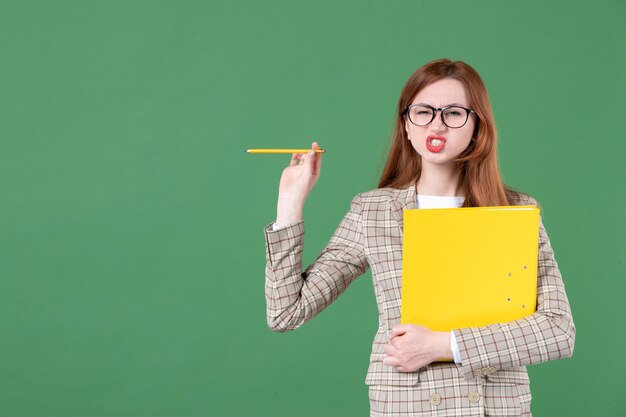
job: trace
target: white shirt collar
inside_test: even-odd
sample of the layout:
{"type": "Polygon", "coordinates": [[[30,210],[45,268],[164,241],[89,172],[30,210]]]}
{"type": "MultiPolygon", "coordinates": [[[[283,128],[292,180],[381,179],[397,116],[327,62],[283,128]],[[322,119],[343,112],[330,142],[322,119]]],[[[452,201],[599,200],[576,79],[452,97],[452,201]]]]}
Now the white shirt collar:
{"type": "Polygon", "coordinates": [[[417,194],[417,208],[423,209],[424,208],[457,208],[462,206],[466,197],[450,196],[437,196],[417,194]]]}

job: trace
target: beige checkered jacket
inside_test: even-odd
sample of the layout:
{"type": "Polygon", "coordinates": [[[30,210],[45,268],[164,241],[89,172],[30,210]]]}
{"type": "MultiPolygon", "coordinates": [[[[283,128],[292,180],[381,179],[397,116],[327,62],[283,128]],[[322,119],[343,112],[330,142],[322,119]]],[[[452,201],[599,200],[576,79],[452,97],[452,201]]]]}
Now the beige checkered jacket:
{"type": "MultiPolygon", "coordinates": [[[[271,225],[266,226],[266,294],[268,326],[276,331],[293,330],[317,315],[343,292],[353,280],[371,268],[374,288],[379,314],[379,327],[374,339],[368,372],[365,381],[370,387],[370,402],[374,416],[374,407],[400,401],[396,409],[447,415],[443,410],[451,410],[452,415],[530,415],[530,390],[526,366],[571,356],[574,348],[575,328],[560,272],[544,227],[540,221],[538,268],[537,312],[520,320],[475,328],[454,329],[463,363],[434,363],[414,372],[404,373],[382,363],[384,346],[388,343],[391,328],[400,322],[403,220],[403,210],[416,208],[416,188],[412,185],[402,189],[382,188],[359,194],[352,201],[350,211],[344,216],[332,237],[317,259],[303,271],[301,258],[304,238],[304,221],[273,231],[271,225]],[[391,394],[385,394],[385,399],[380,399],[381,392],[389,392],[389,386],[410,389],[410,397],[392,398],[391,394]],[[373,395],[372,386],[380,387],[373,395]]],[[[538,204],[532,197],[522,194],[513,196],[515,205],[538,204]]]]}

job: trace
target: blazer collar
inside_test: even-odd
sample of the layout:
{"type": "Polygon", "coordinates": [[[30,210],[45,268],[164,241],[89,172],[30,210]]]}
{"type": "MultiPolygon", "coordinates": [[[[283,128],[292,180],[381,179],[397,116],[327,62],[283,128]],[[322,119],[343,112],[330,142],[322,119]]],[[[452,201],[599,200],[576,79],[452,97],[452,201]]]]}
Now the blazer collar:
{"type": "Polygon", "coordinates": [[[416,191],[416,183],[414,180],[410,185],[405,188],[401,189],[398,198],[401,204],[402,210],[411,209],[415,209],[417,206],[416,200],[417,196],[416,191]]]}
{"type": "Polygon", "coordinates": [[[399,225],[401,230],[403,231],[404,210],[413,209],[417,208],[416,197],[416,185],[414,181],[411,184],[404,188],[397,190],[397,194],[396,201],[391,204],[391,209],[393,217],[395,218],[399,225]]]}

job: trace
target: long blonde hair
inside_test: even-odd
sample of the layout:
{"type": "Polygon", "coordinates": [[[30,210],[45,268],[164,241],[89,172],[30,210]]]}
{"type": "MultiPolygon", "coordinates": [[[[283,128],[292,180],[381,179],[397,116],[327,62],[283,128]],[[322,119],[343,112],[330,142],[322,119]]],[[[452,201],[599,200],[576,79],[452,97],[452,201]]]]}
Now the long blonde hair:
{"type": "Polygon", "coordinates": [[[451,78],[461,81],[466,88],[469,98],[469,107],[476,112],[477,118],[472,140],[466,149],[455,160],[456,166],[460,173],[460,184],[465,195],[464,207],[513,205],[512,199],[519,193],[502,182],[497,159],[497,131],[487,91],[479,74],[469,65],[461,61],[452,61],[448,59],[437,59],[426,64],[413,73],[404,86],[398,102],[395,127],[390,151],[377,187],[403,188],[416,182],[420,178],[422,165],[421,156],[417,153],[408,139],[405,124],[404,110],[424,87],[444,78],[451,78]]]}

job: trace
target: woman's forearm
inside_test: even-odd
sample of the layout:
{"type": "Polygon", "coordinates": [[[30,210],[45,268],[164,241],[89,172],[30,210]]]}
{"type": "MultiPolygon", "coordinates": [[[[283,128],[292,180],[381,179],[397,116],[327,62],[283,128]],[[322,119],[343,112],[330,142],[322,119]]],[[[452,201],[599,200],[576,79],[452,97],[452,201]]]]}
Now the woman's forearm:
{"type": "Polygon", "coordinates": [[[277,208],[276,225],[277,228],[298,222],[303,219],[303,212],[304,202],[299,199],[288,196],[284,197],[280,196],[278,200],[277,208]]]}

